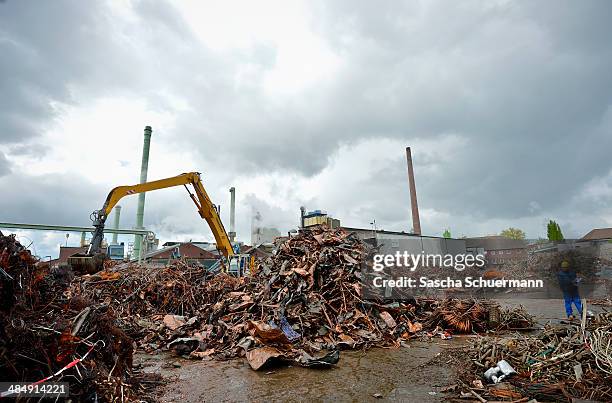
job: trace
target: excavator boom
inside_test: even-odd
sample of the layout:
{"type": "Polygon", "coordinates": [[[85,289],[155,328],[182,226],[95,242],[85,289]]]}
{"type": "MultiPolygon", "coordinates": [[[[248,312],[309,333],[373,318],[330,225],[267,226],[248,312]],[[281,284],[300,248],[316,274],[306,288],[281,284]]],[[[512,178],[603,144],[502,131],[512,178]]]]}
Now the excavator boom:
{"type": "Polygon", "coordinates": [[[123,197],[148,191],[184,185],[198,210],[199,215],[206,220],[214,235],[217,247],[222,254],[228,259],[232,257],[234,253],[231,243],[220,218],[216,207],[209,197],[202,183],[199,172],[189,172],[174,177],[128,186],[120,186],[111,190],[102,208],[93,212],[93,223],[94,227],[93,236],[87,253],[74,255],[69,258],[69,265],[81,267],[81,271],[90,272],[100,269],[100,260],[101,249],[104,233],[105,222],[113,208],[123,197]],[[192,186],[194,193],[190,191],[188,185],[192,186]],[[90,266],[84,268],[81,266],[90,266]]]}

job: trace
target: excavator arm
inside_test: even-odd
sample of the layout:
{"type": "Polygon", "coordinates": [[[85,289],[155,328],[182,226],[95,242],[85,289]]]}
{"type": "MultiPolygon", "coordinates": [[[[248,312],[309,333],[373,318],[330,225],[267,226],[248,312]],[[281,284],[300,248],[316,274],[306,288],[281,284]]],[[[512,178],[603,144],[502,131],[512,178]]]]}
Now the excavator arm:
{"type": "Polygon", "coordinates": [[[115,188],[109,193],[103,206],[100,210],[94,211],[92,219],[95,228],[91,242],[86,255],[92,256],[100,253],[103,239],[105,223],[114,206],[125,196],[166,188],[184,185],[198,210],[199,215],[206,220],[215,238],[217,247],[224,256],[229,259],[234,253],[231,243],[220,218],[217,209],[209,197],[201,181],[199,172],[190,172],[173,177],[130,186],[120,186],[115,188]],[[191,185],[193,189],[194,193],[192,193],[187,185],[191,185]]]}

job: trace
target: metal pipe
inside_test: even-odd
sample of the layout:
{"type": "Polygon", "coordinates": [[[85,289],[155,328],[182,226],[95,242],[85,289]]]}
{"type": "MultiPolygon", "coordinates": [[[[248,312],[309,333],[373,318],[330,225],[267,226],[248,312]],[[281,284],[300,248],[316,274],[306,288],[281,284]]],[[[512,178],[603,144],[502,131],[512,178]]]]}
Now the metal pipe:
{"type": "Polygon", "coordinates": [[[412,156],[410,147],[406,147],[406,152],[408,172],[409,187],[410,191],[411,205],[412,216],[413,226],[413,233],[417,235],[421,235],[421,230],[417,199],[416,189],[414,176],[412,156]]]}
{"type": "MultiPolygon", "coordinates": [[[[151,126],[146,126],[144,130],[144,140],[142,158],[141,164],[140,183],[145,183],[147,179],[150,145],[152,130],[151,126]]],[[[144,219],[145,193],[141,193],[139,194],[136,221],[136,229],[143,229],[144,219]]],[[[134,254],[139,257],[142,251],[141,245],[142,243],[142,236],[136,235],[134,242],[134,254]]]]}
{"type": "Polygon", "coordinates": [[[229,189],[230,193],[230,228],[229,237],[231,242],[234,242],[236,234],[235,229],[235,187],[232,187],[229,189]]]}
{"type": "MultiPolygon", "coordinates": [[[[36,230],[70,232],[91,232],[95,229],[93,227],[77,226],[48,225],[40,224],[14,223],[6,222],[0,222],[0,228],[13,229],[36,230]]],[[[147,235],[152,232],[144,229],[123,229],[105,228],[104,232],[128,235],[136,234],[141,235],[147,235]]]]}
{"type": "MultiPolygon", "coordinates": [[[[144,244],[143,246],[144,240],[144,239],[141,235],[140,239],[141,243],[139,250],[142,251],[144,244]]],[[[142,253],[139,253],[138,256],[138,263],[140,264],[142,261],[142,257],[143,259],[142,253]]]]}
{"type": "MultiPolygon", "coordinates": [[[[119,227],[121,210],[121,206],[120,205],[116,205],[114,209],[114,219],[113,228],[118,229],[119,227]]],[[[118,234],[114,232],[112,239],[112,243],[113,245],[117,245],[118,241],[118,234]]]]}

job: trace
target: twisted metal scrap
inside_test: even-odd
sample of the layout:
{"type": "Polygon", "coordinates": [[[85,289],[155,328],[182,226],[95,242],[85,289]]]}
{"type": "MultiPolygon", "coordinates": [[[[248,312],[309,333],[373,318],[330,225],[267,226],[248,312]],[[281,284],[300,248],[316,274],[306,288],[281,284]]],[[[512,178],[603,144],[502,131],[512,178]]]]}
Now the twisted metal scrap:
{"type": "MultiPolygon", "coordinates": [[[[561,327],[557,326],[546,326],[542,332],[537,334],[506,336],[493,335],[475,340],[470,348],[462,351],[461,363],[467,358],[471,368],[464,379],[470,381],[476,377],[480,379],[484,371],[503,359],[507,361],[514,367],[518,374],[508,379],[507,384],[509,388],[531,398],[559,401],[572,398],[612,401],[612,314],[600,314],[585,325],[585,338],[580,326],[561,327]]],[[[486,392],[494,397],[495,391],[492,387],[486,392]]]]}
{"type": "Polygon", "coordinates": [[[612,375],[612,325],[599,327],[593,331],[588,337],[588,342],[590,346],[590,349],[595,358],[595,362],[598,368],[608,374],[612,375]]]}

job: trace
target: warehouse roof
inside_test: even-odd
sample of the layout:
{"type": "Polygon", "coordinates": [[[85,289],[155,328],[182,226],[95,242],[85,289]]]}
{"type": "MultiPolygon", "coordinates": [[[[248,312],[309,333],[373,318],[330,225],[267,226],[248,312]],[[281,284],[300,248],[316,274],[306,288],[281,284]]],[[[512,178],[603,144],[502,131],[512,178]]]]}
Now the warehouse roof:
{"type": "Polygon", "coordinates": [[[612,228],[598,228],[592,230],[588,233],[581,239],[585,240],[601,240],[612,239],[612,228]]]}

